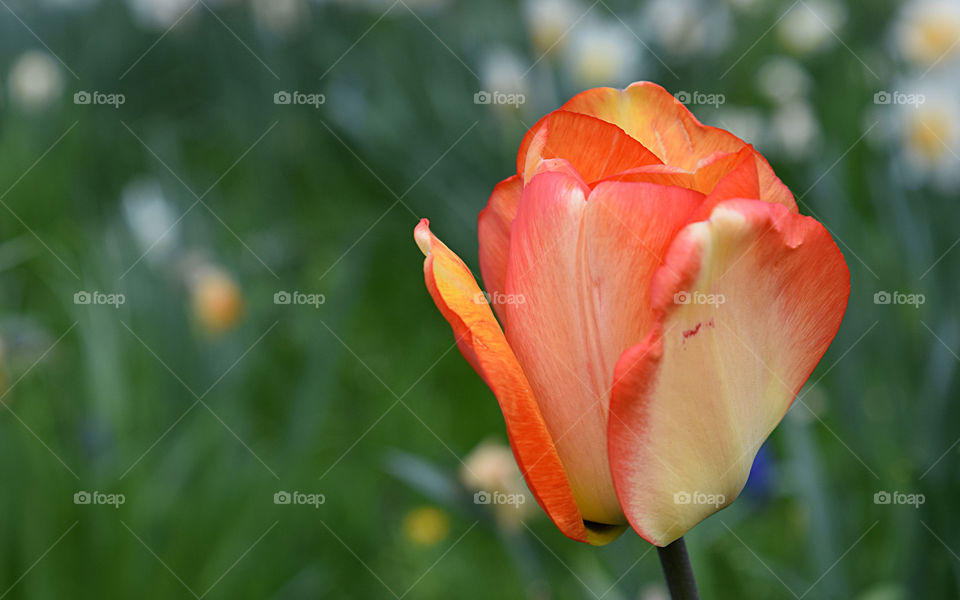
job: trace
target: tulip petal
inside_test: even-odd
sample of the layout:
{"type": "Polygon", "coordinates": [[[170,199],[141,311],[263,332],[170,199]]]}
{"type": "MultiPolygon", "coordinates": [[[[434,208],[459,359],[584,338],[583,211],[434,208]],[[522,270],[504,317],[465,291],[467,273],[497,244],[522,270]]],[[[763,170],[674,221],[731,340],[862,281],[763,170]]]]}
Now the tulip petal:
{"type": "Polygon", "coordinates": [[[575,540],[599,545],[611,541],[622,532],[623,527],[592,526],[583,521],[576,504],[565,472],[525,376],[470,271],[461,260],[430,232],[428,220],[423,219],[415,229],[415,240],[425,255],[424,270],[428,291],[453,330],[460,351],[495,394],[503,413],[513,453],[533,495],[562,533],[575,540]]]}
{"type": "Polygon", "coordinates": [[[591,188],[595,188],[599,184],[605,182],[635,182],[650,183],[667,186],[683,187],[689,189],[695,189],[695,174],[677,167],[665,165],[648,165],[623,171],[591,183],[591,188]]]}
{"type": "Polygon", "coordinates": [[[614,366],[621,353],[646,335],[654,321],[648,301],[648,285],[671,240],[687,222],[690,214],[703,200],[703,195],[686,189],[643,183],[602,182],[593,192],[579,179],[559,169],[538,174],[525,187],[511,233],[510,256],[507,269],[506,292],[524,302],[506,305],[506,335],[527,376],[568,475],[583,518],[600,523],[621,524],[624,520],[613,486],[606,447],[607,409],[614,366]]]}
{"type": "MultiPolygon", "coordinates": [[[[515,217],[523,185],[522,179],[515,175],[498,184],[494,189],[486,207],[480,213],[478,219],[479,263],[485,289],[491,297],[495,298],[504,293],[504,286],[510,242],[510,227],[515,217]]],[[[494,302],[493,307],[502,322],[504,318],[502,303],[494,302]]]]}
{"type": "Polygon", "coordinates": [[[529,131],[518,155],[518,171],[527,183],[533,177],[541,160],[560,158],[567,160],[588,183],[625,170],[645,165],[660,164],[660,160],[648,149],[615,125],[592,116],[562,110],[558,110],[547,115],[529,131]]]}
{"type": "Polygon", "coordinates": [[[756,164],[753,159],[754,151],[750,148],[745,148],[739,152],[718,156],[700,167],[695,174],[695,188],[708,194],[705,200],[691,217],[691,222],[706,220],[719,203],[732,199],[760,199],[761,194],[756,164]]]}
{"type": "Polygon", "coordinates": [[[707,221],[693,223],[680,232],[651,283],[651,300],[660,322],[643,342],[627,350],[617,363],[611,398],[609,452],[617,492],[632,527],[649,542],[663,547],[739,495],[759,447],[781,419],[838,331],[849,296],[849,272],[838,248],[822,225],[776,204],[750,200],[733,200],[718,204],[707,221]]]}
{"type": "MultiPolygon", "coordinates": [[[[649,82],[637,82],[622,90],[611,88],[596,88],[580,93],[559,109],[590,115],[616,125],[653,152],[663,163],[694,172],[700,161],[718,152],[735,153],[748,145],[742,140],[722,129],[703,125],[681,102],[659,85],[649,82]]],[[[753,152],[760,183],[761,200],[778,203],[796,212],[796,204],[788,188],[777,178],[769,164],[759,153],[753,152]]]]}

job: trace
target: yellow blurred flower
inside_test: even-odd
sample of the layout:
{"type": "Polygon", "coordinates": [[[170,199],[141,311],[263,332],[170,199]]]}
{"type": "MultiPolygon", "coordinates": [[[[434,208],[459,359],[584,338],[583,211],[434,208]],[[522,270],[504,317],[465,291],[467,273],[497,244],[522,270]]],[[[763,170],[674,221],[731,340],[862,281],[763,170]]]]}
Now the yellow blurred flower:
{"type": "Polygon", "coordinates": [[[243,310],[243,298],[240,288],[229,274],[220,268],[212,266],[201,266],[190,278],[190,291],[192,299],[192,309],[194,318],[204,332],[213,335],[218,335],[234,327],[242,316],[243,310]]]}
{"type": "Polygon", "coordinates": [[[542,54],[563,47],[566,36],[571,29],[584,14],[583,7],[573,0],[526,0],[524,7],[527,22],[535,52],[542,54]]]}
{"type": "Polygon", "coordinates": [[[957,82],[951,77],[939,77],[927,76],[920,81],[906,82],[896,96],[891,95],[891,105],[883,107],[890,110],[894,117],[894,125],[899,129],[900,141],[908,171],[918,182],[928,181],[945,190],[956,190],[960,185],[960,170],[956,169],[957,157],[960,153],[960,104],[957,100],[957,82]]]}
{"type": "Polygon", "coordinates": [[[450,525],[449,517],[438,508],[430,506],[423,506],[412,509],[404,517],[402,523],[402,530],[405,538],[416,545],[425,546],[433,546],[445,539],[449,533],[450,525]]]}
{"type": "Polygon", "coordinates": [[[636,70],[638,59],[638,42],[622,23],[614,21],[603,21],[590,19],[579,24],[572,33],[566,57],[570,72],[579,85],[586,87],[600,85],[623,86],[636,78],[636,70]]]}
{"type": "Polygon", "coordinates": [[[952,130],[955,124],[946,111],[933,109],[934,110],[917,110],[908,120],[906,132],[906,140],[909,147],[916,155],[926,161],[935,162],[944,157],[950,150],[943,139],[951,137],[952,130]]]}
{"type": "Polygon", "coordinates": [[[954,0],[915,0],[904,7],[895,29],[895,40],[904,57],[921,67],[928,67],[960,53],[960,5],[954,0]]]}

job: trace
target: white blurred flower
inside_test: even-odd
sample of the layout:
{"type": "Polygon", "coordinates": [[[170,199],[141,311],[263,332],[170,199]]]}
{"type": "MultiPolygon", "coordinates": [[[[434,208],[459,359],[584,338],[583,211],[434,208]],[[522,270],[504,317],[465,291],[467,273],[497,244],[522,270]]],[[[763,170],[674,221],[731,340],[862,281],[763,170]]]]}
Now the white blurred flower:
{"type": "Polygon", "coordinates": [[[756,10],[763,4],[763,0],[726,0],[734,9],[744,12],[748,12],[756,10]]]}
{"type": "Polygon", "coordinates": [[[788,158],[795,160],[805,158],[810,155],[820,142],[821,136],[820,124],[809,102],[802,99],[796,99],[778,108],[773,115],[771,121],[772,142],[776,150],[782,153],[788,158]]]}
{"type": "Polygon", "coordinates": [[[904,57],[919,67],[924,68],[960,55],[960,3],[955,0],[913,0],[904,6],[894,27],[894,40],[899,50],[904,57]]]}
{"type": "Polygon", "coordinates": [[[40,0],[40,4],[47,6],[54,9],[63,9],[70,10],[87,8],[97,3],[98,0],[40,0]]]}
{"type": "Polygon", "coordinates": [[[535,51],[540,54],[556,49],[561,49],[566,41],[566,36],[575,23],[582,17],[586,9],[575,0],[527,0],[524,4],[524,12],[527,25],[535,51]]]}
{"type": "Polygon", "coordinates": [[[666,587],[661,584],[649,584],[641,590],[639,600],[670,600],[669,592],[666,587]]]}
{"type": "Polygon", "coordinates": [[[483,90],[508,94],[526,94],[527,88],[524,75],[527,70],[527,66],[516,53],[501,47],[493,50],[484,56],[481,63],[480,73],[483,90]]]}
{"type": "Polygon", "coordinates": [[[61,95],[63,88],[63,78],[60,65],[47,52],[31,50],[21,54],[14,62],[10,71],[8,85],[12,102],[24,109],[33,112],[39,112],[51,105],[61,95]]]}
{"type": "Polygon", "coordinates": [[[757,71],[756,76],[757,86],[761,93],[769,99],[779,104],[805,97],[811,86],[811,78],[799,62],[794,59],[783,56],[776,56],[766,60],[757,71]]]}
{"type": "Polygon", "coordinates": [[[790,9],[788,14],[780,21],[777,30],[778,36],[787,48],[798,54],[807,54],[822,50],[834,44],[840,35],[847,16],[845,7],[834,0],[804,0],[790,9]]]}
{"type": "Polygon", "coordinates": [[[747,108],[730,105],[723,105],[718,108],[715,117],[711,120],[711,124],[729,131],[744,141],[757,146],[764,146],[766,141],[765,135],[769,129],[763,114],[757,108],[747,108]]]}
{"type": "Polygon", "coordinates": [[[122,201],[124,218],[134,238],[148,261],[155,262],[165,259],[179,244],[179,233],[176,226],[177,217],[173,208],[165,198],[159,185],[151,180],[138,180],[128,184],[122,191],[122,201]]]}
{"type": "MultiPolygon", "coordinates": [[[[318,3],[330,2],[338,4],[351,9],[360,9],[367,10],[378,15],[382,14],[388,9],[397,4],[396,0],[313,0],[318,3]]],[[[420,15],[441,10],[445,8],[450,0],[403,0],[405,4],[420,15]]],[[[397,7],[401,12],[406,12],[403,6],[401,5],[397,7]]]]}
{"type": "Polygon", "coordinates": [[[492,503],[499,523],[508,528],[519,527],[522,520],[532,513],[536,512],[537,505],[535,500],[529,492],[509,446],[491,441],[484,441],[474,448],[464,460],[464,465],[461,471],[461,479],[469,489],[491,495],[498,495],[509,497],[523,497],[523,502],[505,503],[492,503]]]}
{"type": "Polygon", "coordinates": [[[652,0],[646,6],[643,18],[645,29],[657,39],[660,46],[677,55],[687,56],[705,52],[721,52],[728,44],[731,30],[729,10],[722,3],[712,2],[706,3],[699,0],[652,0]]]}
{"type": "Polygon", "coordinates": [[[305,0],[251,0],[251,11],[255,22],[264,29],[275,35],[286,35],[296,30],[308,18],[308,7],[305,0]]]}
{"type": "Polygon", "coordinates": [[[599,21],[591,20],[580,23],[571,34],[571,38],[566,55],[566,61],[571,74],[579,86],[586,87],[602,85],[622,87],[637,79],[638,43],[635,37],[619,21],[599,21]]]}
{"type": "Polygon", "coordinates": [[[517,467],[510,448],[506,445],[490,441],[484,441],[475,447],[466,457],[462,471],[462,477],[465,484],[474,489],[497,489],[508,486],[517,473],[517,467]]]}
{"type": "Polygon", "coordinates": [[[188,11],[192,12],[194,3],[190,0],[126,0],[135,22],[145,28],[165,30],[174,25],[188,11]]]}

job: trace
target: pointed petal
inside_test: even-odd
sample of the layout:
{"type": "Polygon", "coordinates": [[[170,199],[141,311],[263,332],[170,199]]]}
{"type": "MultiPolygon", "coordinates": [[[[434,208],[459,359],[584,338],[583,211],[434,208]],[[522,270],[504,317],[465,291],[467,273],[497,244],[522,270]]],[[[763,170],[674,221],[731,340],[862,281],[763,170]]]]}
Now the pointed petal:
{"type": "Polygon", "coordinates": [[[660,322],[646,340],[625,352],[617,364],[611,402],[609,452],[617,492],[632,527],[647,540],[662,547],[682,535],[695,524],[734,500],[742,488],[757,450],[782,417],[836,334],[849,297],[849,272],[840,252],[823,226],[780,205],[750,200],[732,200],[716,206],[708,221],[690,224],[678,235],[651,284],[651,300],[660,322]]]}
{"type": "Polygon", "coordinates": [[[721,155],[701,166],[695,173],[695,188],[709,195],[691,217],[691,222],[706,220],[719,203],[733,199],[760,199],[761,194],[753,149],[745,148],[738,153],[721,155]]]}
{"type": "Polygon", "coordinates": [[[647,300],[649,281],[672,239],[704,196],[691,190],[644,183],[601,183],[591,194],[582,181],[558,169],[536,175],[525,188],[511,234],[511,249],[506,282],[506,292],[525,301],[506,306],[506,334],[531,384],[571,482],[575,497],[585,519],[608,524],[623,523],[623,516],[612,484],[606,447],[607,409],[614,365],[622,352],[648,332],[654,319],[647,300]]]}
{"type": "Polygon", "coordinates": [[[427,287],[437,306],[450,324],[461,352],[495,394],[502,410],[514,455],[531,491],[541,506],[564,534],[576,540],[596,544],[608,543],[624,529],[590,528],[584,524],[577,507],[565,472],[525,376],[470,271],[461,260],[430,232],[428,220],[423,219],[415,230],[415,240],[425,255],[424,270],[427,287]]]}
{"type": "MultiPolygon", "coordinates": [[[[746,142],[724,130],[704,125],[680,102],[662,87],[651,82],[637,82],[622,90],[607,88],[597,88],[585,91],[568,101],[561,109],[591,115],[618,126],[654,153],[663,163],[692,171],[696,169],[699,162],[717,152],[734,153],[747,146],[746,142]]],[[[782,204],[796,213],[796,205],[789,190],[776,176],[766,160],[758,153],[753,152],[759,179],[762,200],[782,204]]]]}
{"type": "Polygon", "coordinates": [[[527,183],[533,177],[541,160],[560,158],[567,160],[580,174],[585,181],[591,182],[628,169],[651,164],[659,164],[660,160],[650,151],[615,125],[591,116],[562,110],[558,110],[546,116],[527,134],[518,156],[518,171],[527,183]]]}

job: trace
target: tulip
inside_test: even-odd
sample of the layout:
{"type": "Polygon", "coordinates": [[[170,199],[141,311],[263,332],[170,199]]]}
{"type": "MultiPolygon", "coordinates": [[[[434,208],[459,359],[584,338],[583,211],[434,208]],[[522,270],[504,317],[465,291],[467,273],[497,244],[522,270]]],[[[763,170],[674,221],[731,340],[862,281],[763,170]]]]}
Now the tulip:
{"type": "Polygon", "coordinates": [[[668,546],[699,522],[732,502],[742,490],[758,449],[780,421],[836,334],[849,298],[849,271],[834,241],[820,222],[799,213],[792,194],[753,147],[724,130],[702,125],[678,100],[656,84],[641,82],[622,90],[601,88],[585,91],[539,121],[525,136],[518,154],[517,173],[496,186],[478,221],[479,263],[486,293],[482,292],[467,265],[432,233],[425,218],[415,228],[414,239],[425,255],[424,270],[428,291],[452,329],[461,353],[495,394],[502,410],[513,454],[533,495],[558,528],[571,539],[598,545],[610,542],[629,526],[655,546],[668,546]]]}

